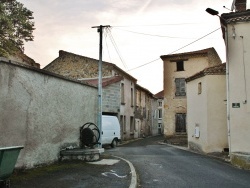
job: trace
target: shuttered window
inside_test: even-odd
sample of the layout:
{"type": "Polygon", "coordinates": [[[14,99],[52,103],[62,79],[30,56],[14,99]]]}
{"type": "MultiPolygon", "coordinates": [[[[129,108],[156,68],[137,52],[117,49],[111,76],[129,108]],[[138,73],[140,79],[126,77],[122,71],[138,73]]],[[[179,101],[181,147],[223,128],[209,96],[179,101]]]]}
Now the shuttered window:
{"type": "Polygon", "coordinates": [[[175,95],[178,96],[186,96],[185,82],[185,78],[176,78],[175,80],[176,90],[175,95]]]}

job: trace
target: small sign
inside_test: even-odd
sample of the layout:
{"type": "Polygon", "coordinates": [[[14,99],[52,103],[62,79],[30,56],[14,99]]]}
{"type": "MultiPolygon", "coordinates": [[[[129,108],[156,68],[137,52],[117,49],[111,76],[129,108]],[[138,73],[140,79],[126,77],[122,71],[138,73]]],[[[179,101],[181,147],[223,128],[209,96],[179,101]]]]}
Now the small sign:
{"type": "Polygon", "coordinates": [[[232,108],[240,108],[240,103],[232,103],[232,108]]]}

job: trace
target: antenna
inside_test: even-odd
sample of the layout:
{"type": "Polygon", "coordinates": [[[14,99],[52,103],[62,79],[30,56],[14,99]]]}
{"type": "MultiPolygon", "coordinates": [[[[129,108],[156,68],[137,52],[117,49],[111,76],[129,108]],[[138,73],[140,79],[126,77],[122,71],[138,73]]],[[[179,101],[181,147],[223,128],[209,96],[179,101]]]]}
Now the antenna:
{"type": "Polygon", "coordinates": [[[231,10],[225,6],[222,7],[230,11],[231,12],[233,11],[231,10]]]}

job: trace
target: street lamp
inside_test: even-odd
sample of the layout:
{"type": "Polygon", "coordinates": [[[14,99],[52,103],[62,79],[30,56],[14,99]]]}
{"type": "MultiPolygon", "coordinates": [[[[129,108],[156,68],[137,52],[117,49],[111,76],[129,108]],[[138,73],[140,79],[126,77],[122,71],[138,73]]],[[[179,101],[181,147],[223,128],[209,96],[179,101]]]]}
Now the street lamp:
{"type": "Polygon", "coordinates": [[[213,9],[209,8],[207,8],[206,11],[207,12],[212,15],[214,16],[214,15],[218,16],[219,12],[213,9]]]}

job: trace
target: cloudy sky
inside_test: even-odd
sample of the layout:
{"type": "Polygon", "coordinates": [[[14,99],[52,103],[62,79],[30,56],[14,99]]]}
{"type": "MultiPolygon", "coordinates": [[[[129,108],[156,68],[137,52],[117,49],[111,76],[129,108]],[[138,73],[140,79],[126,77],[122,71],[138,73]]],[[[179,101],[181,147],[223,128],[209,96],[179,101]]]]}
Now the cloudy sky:
{"type": "Polygon", "coordinates": [[[205,9],[209,7],[219,11],[220,14],[231,12],[222,6],[224,6],[230,9],[233,0],[125,0],[21,0],[17,0],[33,12],[35,25],[34,37],[34,41],[25,44],[25,53],[32,58],[43,67],[58,57],[59,50],[63,50],[77,54],[97,59],[99,58],[99,35],[93,26],[106,25],[110,25],[109,30],[105,30],[103,37],[103,60],[113,63],[129,73],[138,80],[138,84],[155,94],[163,89],[163,65],[160,56],[169,54],[193,51],[213,47],[215,48],[223,62],[225,62],[225,47],[220,28],[219,18],[208,14],[205,9]]]}

